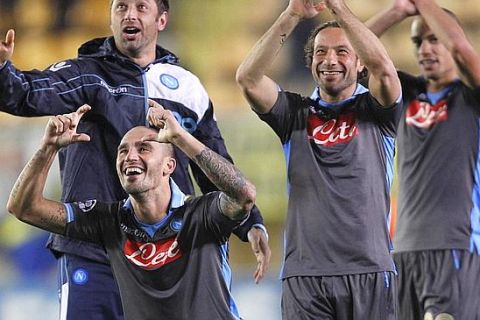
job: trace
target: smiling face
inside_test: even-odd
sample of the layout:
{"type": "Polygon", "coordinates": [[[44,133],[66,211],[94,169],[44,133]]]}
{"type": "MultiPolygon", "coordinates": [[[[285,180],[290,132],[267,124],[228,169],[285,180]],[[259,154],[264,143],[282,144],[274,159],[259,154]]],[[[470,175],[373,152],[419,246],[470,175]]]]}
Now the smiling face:
{"type": "Polygon", "coordinates": [[[320,92],[328,96],[328,99],[322,95],[322,99],[329,100],[342,100],[351,96],[356,88],[358,74],[364,68],[361,64],[356,54],[343,29],[335,27],[327,27],[319,32],[316,36],[314,42],[311,69],[312,75],[320,88],[320,92]]]}
{"type": "Polygon", "coordinates": [[[422,74],[426,79],[441,82],[449,82],[457,77],[457,73],[455,63],[452,56],[448,50],[437,38],[430,29],[423,19],[417,17],[414,20],[411,27],[411,38],[415,48],[415,54],[422,74]]]}
{"type": "Polygon", "coordinates": [[[122,186],[128,194],[135,195],[159,188],[164,184],[169,182],[169,178],[175,167],[176,162],[173,156],[173,148],[171,144],[154,142],[155,141],[141,141],[144,136],[154,133],[156,134],[155,130],[145,127],[136,127],[127,132],[123,138],[118,148],[116,168],[122,186]]]}
{"type": "Polygon", "coordinates": [[[167,21],[167,12],[159,12],[156,1],[154,0],[113,0],[111,8],[111,27],[117,48],[122,53],[128,57],[135,58],[148,53],[154,55],[158,33],[165,29],[167,21]]]}

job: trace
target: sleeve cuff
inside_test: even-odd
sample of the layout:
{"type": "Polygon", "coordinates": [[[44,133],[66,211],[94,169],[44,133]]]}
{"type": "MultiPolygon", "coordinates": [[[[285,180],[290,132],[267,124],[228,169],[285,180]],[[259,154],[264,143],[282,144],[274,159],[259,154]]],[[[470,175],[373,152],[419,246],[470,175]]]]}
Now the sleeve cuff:
{"type": "Polygon", "coordinates": [[[265,234],[268,242],[269,239],[269,237],[266,227],[262,224],[260,224],[256,223],[258,224],[253,224],[252,227],[253,228],[261,229],[265,234]]]}

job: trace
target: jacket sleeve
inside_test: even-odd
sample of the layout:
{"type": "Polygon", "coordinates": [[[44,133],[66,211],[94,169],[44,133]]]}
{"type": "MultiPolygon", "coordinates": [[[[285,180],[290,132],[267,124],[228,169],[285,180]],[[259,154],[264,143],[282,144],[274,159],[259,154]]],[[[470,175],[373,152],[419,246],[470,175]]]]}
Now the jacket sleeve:
{"type": "MultiPolygon", "coordinates": [[[[233,161],[227,150],[216,121],[214,117],[213,106],[211,102],[208,109],[205,113],[193,135],[210,149],[219,154],[232,163],[233,161]]],[[[248,241],[247,236],[248,231],[256,224],[263,224],[263,218],[258,208],[255,206],[252,210],[247,220],[232,232],[237,235],[242,241],[248,241]]],[[[194,178],[203,194],[219,189],[209,180],[198,166],[192,161],[190,161],[190,165],[192,172],[194,178]]]]}
{"type": "Polygon", "coordinates": [[[67,60],[53,65],[43,71],[38,70],[24,71],[18,70],[9,60],[0,70],[0,111],[6,112],[13,115],[29,117],[60,114],[67,113],[74,111],[82,104],[88,102],[83,94],[83,78],[80,73],[78,64],[76,60],[67,60]]]}

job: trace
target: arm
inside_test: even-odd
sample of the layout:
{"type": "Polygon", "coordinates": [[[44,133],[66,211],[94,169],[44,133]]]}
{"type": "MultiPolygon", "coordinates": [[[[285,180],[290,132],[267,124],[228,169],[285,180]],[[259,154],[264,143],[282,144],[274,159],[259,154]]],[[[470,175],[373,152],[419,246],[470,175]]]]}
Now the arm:
{"type": "Polygon", "coordinates": [[[291,0],[288,6],[271,27],[260,39],[249,52],[237,70],[236,76],[236,80],[246,98],[256,112],[261,113],[266,113],[270,111],[277,99],[278,93],[278,85],[266,75],[268,69],[284,44],[287,38],[302,19],[315,17],[324,7],[323,3],[315,4],[310,0],[291,0]]]}
{"type": "Polygon", "coordinates": [[[371,93],[382,106],[390,106],[395,103],[401,95],[401,87],[397,72],[391,60],[381,42],[350,10],[346,5],[343,0],[326,0],[327,6],[339,24],[344,30],[346,34],[361,62],[366,66],[370,73],[369,82],[369,89],[371,93]]]}
{"type": "Polygon", "coordinates": [[[89,137],[84,134],[77,134],[76,129],[79,121],[85,112],[91,109],[88,105],[83,105],[76,112],[51,118],[48,123],[40,147],[21,173],[12,190],[7,205],[8,211],[13,214],[20,220],[51,232],[63,234],[65,232],[66,220],[66,210],[62,203],[46,199],[42,196],[47,176],[54,159],[59,149],[64,146],[79,141],[89,141],[89,137]]]}
{"type": "Polygon", "coordinates": [[[26,71],[21,71],[15,68],[11,61],[14,48],[14,40],[15,34],[13,30],[9,30],[4,41],[0,42],[0,93],[0,111],[6,112],[14,115],[31,117],[34,116],[55,115],[69,113],[75,111],[78,106],[86,102],[87,98],[81,88],[81,78],[77,79],[80,72],[79,67],[75,60],[70,60],[61,62],[61,68],[56,64],[43,71],[36,70],[26,71]]]}
{"type": "Polygon", "coordinates": [[[365,22],[366,26],[378,37],[382,36],[385,32],[393,26],[401,22],[405,19],[410,16],[416,15],[417,11],[415,5],[409,0],[395,0],[390,7],[377,14],[365,22]]]}
{"type": "Polygon", "coordinates": [[[241,220],[249,213],[254,204],[256,195],[255,188],[241,173],[237,168],[228,161],[208,148],[202,143],[182,128],[176,120],[171,111],[164,109],[153,100],[149,100],[149,105],[155,105],[155,107],[150,109],[148,115],[148,121],[154,126],[160,129],[158,135],[144,137],[145,140],[152,140],[165,143],[171,143],[176,146],[198,165],[222,193],[220,200],[220,208],[223,214],[233,220],[241,220]]]}
{"type": "Polygon", "coordinates": [[[470,86],[477,87],[480,85],[480,57],[471,44],[456,19],[446,12],[432,0],[413,0],[417,9],[422,17],[438,39],[451,53],[458,67],[460,72],[470,86]]]}

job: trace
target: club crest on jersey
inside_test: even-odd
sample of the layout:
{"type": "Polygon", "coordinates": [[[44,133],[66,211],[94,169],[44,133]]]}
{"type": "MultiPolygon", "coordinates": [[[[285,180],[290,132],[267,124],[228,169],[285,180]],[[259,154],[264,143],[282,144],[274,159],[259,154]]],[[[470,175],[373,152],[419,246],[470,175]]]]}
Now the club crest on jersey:
{"type": "Polygon", "coordinates": [[[415,126],[420,128],[427,129],[432,128],[435,124],[439,122],[446,121],[448,117],[447,112],[447,100],[441,100],[436,105],[432,105],[428,102],[424,101],[414,100],[409,105],[406,112],[406,121],[407,125],[415,126]]]}
{"type": "Polygon", "coordinates": [[[172,238],[165,239],[155,242],[146,242],[148,243],[134,241],[127,239],[124,246],[124,255],[131,263],[145,270],[154,270],[159,268],[178,259],[182,256],[176,237],[170,237],[172,238]]]}
{"type": "Polygon", "coordinates": [[[170,89],[174,90],[179,88],[179,83],[178,79],[171,75],[167,74],[161,74],[160,76],[160,80],[163,85],[170,89]]]}
{"type": "Polygon", "coordinates": [[[175,218],[170,222],[170,226],[173,231],[177,231],[181,230],[182,224],[183,226],[183,222],[182,218],[175,218]]]}
{"type": "Polygon", "coordinates": [[[49,70],[55,72],[65,68],[71,67],[72,66],[64,61],[53,64],[49,69],[49,70]]]}
{"type": "Polygon", "coordinates": [[[82,202],[78,202],[78,206],[80,210],[81,210],[84,212],[88,212],[92,210],[95,206],[97,202],[96,200],[89,200],[82,202]]]}
{"type": "Polygon", "coordinates": [[[358,130],[356,126],[356,120],[353,112],[341,114],[336,118],[328,120],[320,117],[313,113],[309,114],[307,121],[307,130],[308,138],[319,145],[326,146],[332,146],[337,144],[346,143],[353,139],[354,136],[358,135],[358,130]]]}

